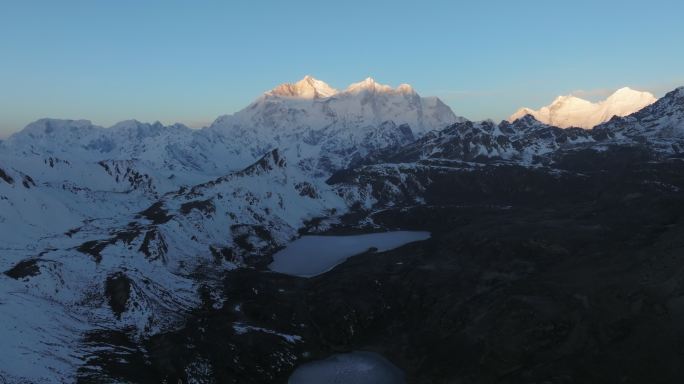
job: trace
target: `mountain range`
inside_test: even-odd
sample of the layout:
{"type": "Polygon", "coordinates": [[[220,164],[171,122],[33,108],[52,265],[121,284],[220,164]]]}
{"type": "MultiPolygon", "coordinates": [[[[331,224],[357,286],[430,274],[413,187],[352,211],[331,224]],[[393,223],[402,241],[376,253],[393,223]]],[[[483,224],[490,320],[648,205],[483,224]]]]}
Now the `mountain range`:
{"type": "MultiPolygon", "coordinates": [[[[85,342],[105,331],[124,331],[136,343],[178,328],[211,296],[214,303],[225,301],[223,276],[230,271],[246,269],[264,270],[274,252],[305,231],[324,232],[346,225],[355,217],[354,230],[386,230],[391,228],[373,222],[374,215],[388,210],[431,205],[458,191],[443,187],[443,179],[513,169],[523,175],[533,171],[551,178],[571,172],[567,164],[579,154],[607,154],[637,148],[651,161],[666,163],[684,153],[684,86],[656,101],[652,95],[623,88],[598,105],[572,97],[562,97],[538,111],[523,109],[502,123],[469,121],[456,115],[438,98],[422,97],[406,84],[393,88],[368,78],[341,91],[309,76],[297,82],[274,87],[238,113],[219,117],[208,127],[196,131],[181,125],[124,121],[106,129],[84,120],[39,119],[0,144],[0,258],[1,336],[5,343],[0,353],[0,377],[10,382],[54,382],[54,377],[98,381],[111,374],[99,362],[104,352],[115,349],[112,339],[99,343],[85,342]]],[[[296,352],[287,352],[288,368],[294,366],[296,352]]],[[[460,191],[470,190],[475,184],[462,182],[460,191]]]]}

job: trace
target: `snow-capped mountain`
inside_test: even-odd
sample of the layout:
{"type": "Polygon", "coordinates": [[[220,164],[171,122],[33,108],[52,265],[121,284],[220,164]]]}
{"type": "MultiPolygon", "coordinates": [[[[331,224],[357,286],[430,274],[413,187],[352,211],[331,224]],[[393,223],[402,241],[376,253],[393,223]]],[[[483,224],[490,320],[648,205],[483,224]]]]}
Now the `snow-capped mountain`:
{"type": "Polygon", "coordinates": [[[301,80],[295,83],[284,83],[265,93],[267,95],[277,97],[288,97],[308,99],[325,98],[333,96],[339,92],[324,82],[307,75],[301,80]]]}
{"type": "Polygon", "coordinates": [[[456,116],[449,107],[436,97],[420,97],[410,85],[403,84],[395,88],[380,84],[371,78],[352,84],[343,91],[338,91],[321,81],[308,76],[294,84],[283,84],[264,94],[246,108],[234,114],[219,117],[207,130],[230,138],[241,148],[246,148],[253,153],[260,153],[277,147],[291,159],[297,159],[302,167],[316,174],[326,174],[332,170],[339,169],[377,149],[405,144],[426,133],[465,119],[456,116]]]}
{"type": "Polygon", "coordinates": [[[517,111],[509,118],[511,122],[528,114],[533,116],[541,122],[562,128],[575,127],[588,129],[609,120],[614,116],[626,116],[638,111],[647,106],[652,104],[657,100],[651,93],[638,91],[625,87],[616,91],[605,100],[595,103],[570,95],[558,97],[549,105],[537,110],[522,108],[517,111]]]}
{"type": "Polygon", "coordinates": [[[668,153],[679,153],[684,151],[684,87],[680,87],[668,93],[656,102],[633,114],[623,117],[616,117],[607,122],[596,127],[595,130],[615,140],[619,140],[650,145],[661,151],[668,153]]]}

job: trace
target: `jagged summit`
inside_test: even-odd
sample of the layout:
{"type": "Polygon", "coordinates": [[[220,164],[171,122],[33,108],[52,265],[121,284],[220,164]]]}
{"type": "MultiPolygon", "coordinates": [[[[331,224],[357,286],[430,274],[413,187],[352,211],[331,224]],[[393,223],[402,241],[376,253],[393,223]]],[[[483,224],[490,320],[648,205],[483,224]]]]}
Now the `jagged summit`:
{"type": "Polygon", "coordinates": [[[384,84],[378,83],[373,77],[368,77],[360,82],[352,83],[342,91],[339,91],[328,84],[307,74],[304,78],[294,83],[284,83],[265,93],[266,96],[306,99],[316,99],[332,97],[341,93],[352,95],[364,92],[378,93],[383,94],[401,94],[412,95],[416,93],[411,85],[403,83],[395,88],[384,84]]]}
{"type": "Polygon", "coordinates": [[[675,101],[684,98],[684,86],[680,86],[668,92],[660,99],[657,101],[675,101]]]}
{"type": "Polygon", "coordinates": [[[501,122],[505,125],[511,124],[510,125],[516,127],[530,128],[542,126],[549,126],[543,123],[538,120],[531,114],[526,114],[510,122],[505,120],[501,122]]]}
{"type": "Polygon", "coordinates": [[[609,120],[614,116],[626,116],[654,103],[657,99],[649,92],[636,91],[628,87],[624,87],[619,89],[603,101],[594,103],[572,95],[559,96],[549,105],[537,110],[529,108],[521,108],[509,118],[510,122],[528,114],[532,115],[538,120],[546,124],[553,125],[563,128],[578,127],[588,129],[609,120]]]}
{"type": "Polygon", "coordinates": [[[371,77],[367,77],[367,78],[360,82],[354,83],[348,86],[345,92],[352,93],[356,93],[364,91],[379,92],[390,92],[393,90],[392,87],[378,83],[371,77]]]}
{"type": "Polygon", "coordinates": [[[350,85],[345,89],[344,93],[354,94],[364,92],[371,92],[389,94],[403,94],[412,95],[416,93],[411,85],[404,83],[401,84],[395,88],[391,87],[391,86],[379,83],[371,77],[368,77],[360,82],[354,83],[350,85]]]}
{"type": "Polygon", "coordinates": [[[291,97],[307,99],[313,99],[331,97],[339,92],[326,83],[317,79],[307,74],[303,79],[295,83],[288,83],[282,84],[265,94],[270,95],[284,97],[291,97]]]}

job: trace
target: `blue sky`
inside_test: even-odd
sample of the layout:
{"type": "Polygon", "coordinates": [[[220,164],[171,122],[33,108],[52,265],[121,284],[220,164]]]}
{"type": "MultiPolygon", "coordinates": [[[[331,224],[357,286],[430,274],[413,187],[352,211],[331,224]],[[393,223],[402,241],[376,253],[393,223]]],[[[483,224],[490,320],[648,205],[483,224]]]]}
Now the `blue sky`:
{"type": "Polygon", "coordinates": [[[580,91],[594,99],[625,85],[654,92],[658,96],[684,82],[684,2],[678,1],[426,1],[258,1],[201,1],[9,0],[0,2],[0,138],[40,117],[85,118],[106,126],[129,117],[144,121],[181,122],[197,125],[246,106],[253,98],[282,82],[296,81],[308,73],[339,88],[369,76],[391,85],[410,82],[420,94],[440,96],[458,114],[473,119],[503,119],[522,106],[538,107],[549,103],[557,95],[580,91]]]}

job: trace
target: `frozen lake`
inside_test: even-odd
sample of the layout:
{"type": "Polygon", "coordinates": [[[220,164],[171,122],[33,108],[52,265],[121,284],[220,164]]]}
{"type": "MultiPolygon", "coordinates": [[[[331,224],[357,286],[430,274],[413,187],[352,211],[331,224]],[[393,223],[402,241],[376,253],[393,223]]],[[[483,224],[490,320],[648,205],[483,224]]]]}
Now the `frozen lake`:
{"type": "Polygon", "coordinates": [[[296,369],[289,379],[288,384],[324,384],[343,383],[366,384],[400,384],[405,383],[404,375],[402,371],[380,355],[369,352],[354,352],[334,355],[326,359],[305,364],[296,369]]]}
{"type": "Polygon", "coordinates": [[[268,267],[273,271],[303,277],[312,277],[328,271],[348,258],[366,251],[372,248],[377,248],[377,251],[387,251],[412,242],[428,239],[430,236],[430,232],[418,231],[395,231],[389,232],[343,236],[304,236],[292,242],[285,248],[274,255],[274,260],[268,267]]]}

